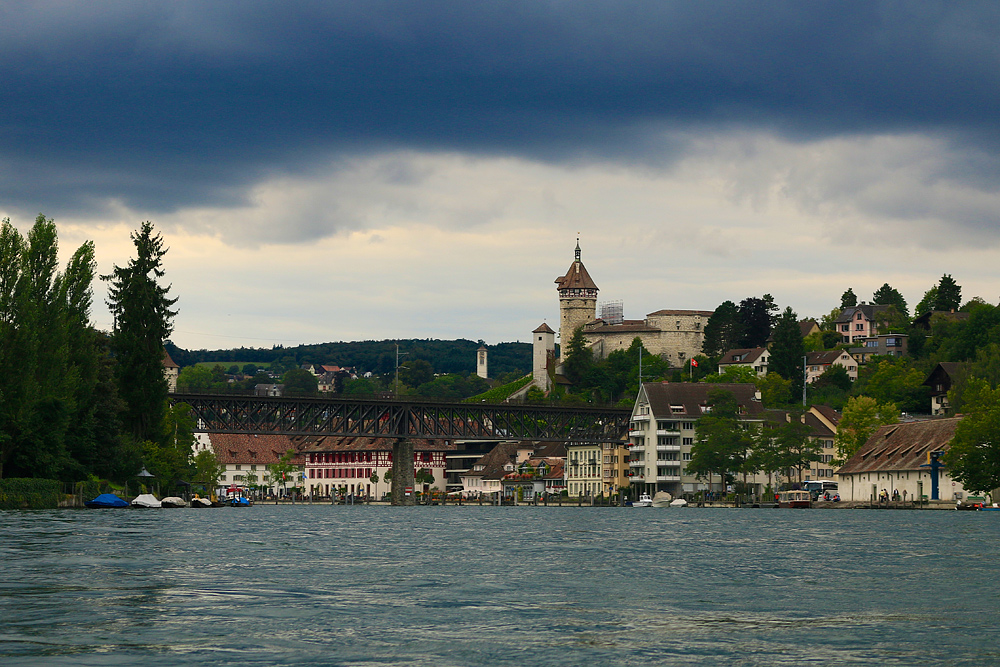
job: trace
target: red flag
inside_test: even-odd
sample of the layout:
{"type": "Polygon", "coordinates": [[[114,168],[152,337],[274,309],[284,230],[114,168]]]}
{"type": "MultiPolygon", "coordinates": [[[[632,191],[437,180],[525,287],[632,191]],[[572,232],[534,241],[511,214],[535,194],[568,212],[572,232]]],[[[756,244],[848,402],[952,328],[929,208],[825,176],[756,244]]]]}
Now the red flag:
{"type": "Polygon", "coordinates": [[[697,367],[698,365],[698,363],[696,359],[692,358],[690,361],[692,367],[697,367]]]}

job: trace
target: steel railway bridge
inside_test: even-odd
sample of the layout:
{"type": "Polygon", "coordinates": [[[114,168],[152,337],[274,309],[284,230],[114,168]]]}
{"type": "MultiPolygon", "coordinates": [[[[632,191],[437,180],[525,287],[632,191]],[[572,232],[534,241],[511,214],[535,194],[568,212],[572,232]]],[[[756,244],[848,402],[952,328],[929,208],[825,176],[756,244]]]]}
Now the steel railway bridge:
{"type": "Polygon", "coordinates": [[[393,504],[410,504],[402,492],[405,487],[413,487],[413,465],[403,465],[413,460],[413,439],[506,440],[530,440],[603,443],[621,443],[626,439],[631,411],[623,408],[559,407],[517,404],[449,403],[369,399],[269,397],[193,394],[171,394],[171,403],[184,403],[191,406],[199,432],[372,437],[395,439],[393,450],[393,504]]]}

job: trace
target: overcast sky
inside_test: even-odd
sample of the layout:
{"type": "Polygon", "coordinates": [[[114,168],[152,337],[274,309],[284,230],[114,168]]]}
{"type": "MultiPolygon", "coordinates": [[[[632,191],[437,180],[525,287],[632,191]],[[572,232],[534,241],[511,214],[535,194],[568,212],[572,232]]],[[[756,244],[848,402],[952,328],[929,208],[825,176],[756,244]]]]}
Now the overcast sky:
{"type": "MultiPolygon", "coordinates": [[[[804,317],[828,313],[848,286],[863,300],[887,281],[915,305],[944,272],[952,274],[968,297],[1000,300],[1000,4],[993,2],[525,2],[173,2],[10,2],[0,5],[0,213],[26,231],[39,211],[55,219],[66,256],[87,238],[95,241],[102,274],[133,255],[128,233],[149,219],[167,240],[166,276],[179,300],[174,343],[191,349],[411,337],[526,341],[541,321],[559,326],[554,280],[570,265],[578,233],[585,263],[601,290],[600,301],[622,300],[629,319],[663,308],[714,309],[720,302],[769,293],[804,317]]],[[[103,285],[98,285],[94,321],[109,328],[103,285]]]]}

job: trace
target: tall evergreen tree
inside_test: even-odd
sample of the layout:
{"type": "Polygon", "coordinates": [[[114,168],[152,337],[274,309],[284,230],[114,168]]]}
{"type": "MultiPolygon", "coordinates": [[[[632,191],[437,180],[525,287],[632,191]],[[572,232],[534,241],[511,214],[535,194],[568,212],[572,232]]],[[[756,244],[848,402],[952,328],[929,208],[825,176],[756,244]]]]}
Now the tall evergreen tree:
{"type": "Polygon", "coordinates": [[[852,288],[848,288],[842,295],[841,300],[841,309],[851,307],[857,306],[857,298],[852,288]]]}
{"type": "Polygon", "coordinates": [[[581,326],[576,329],[568,342],[564,364],[564,371],[567,378],[575,384],[580,383],[591,369],[594,363],[592,351],[588,346],[581,326]]]}
{"type": "Polygon", "coordinates": [[[768,369],[769,373],[775,373],[792,382],[792,391],[794,396],[801,395],[804,381],[803,358],[805,354],[805,349],[796,313],[788,306],[778,318],[773,331],[773,341],[768,369]]]}
{"type": "Polygon", "coordinates": [[[742,326],[739,309],[734,302],[727,300],[718,306],[708,320],[705,327],[702,352],[708,357],[717,358],[729,350],[737,347],[742,335],[742,326]]]}
{"type": "Polygon", "coordinates": [[[934,310],[943,311],[958,311],[961,305],[961,287],[954,280],[950,274],[944,274],[937,285],[937,292],[934,306],[934,310]]]}
{"type": "Polygon", "coordinates": [[[742,335],[737,346],[743,348],[752,348],[764,346],[770,336],[774,319],[774,313],[777,309],[772,296],[766,293],[762,298],[749,297],[741,301],[739,307],[739,312],[742,329],[742,335]]]}
{"type": "Polygon", "coordinates": [[[905,318],[909,317],[907,302],[900,292],[893,288],[887,283],[886,283],[873,294],[873,303],[884,305],[895,305],[897,312],[905,318]]]}
{"type": "Polygon", "coordinates": [[[172,331],[172,320],[177,311],[171,309],[177,299],[168,297],[170,286],[163,287],[157,281],[164,276],[162,261],[167,250],[159,233],[154,234],[152,223],[146,221],[131,237],[136,249],[136,256],[124,267],[115,266],[112,273],[101,278],[110,282],[107,303],[114,317],[112,344],[116,357],[120,393],[126,407],[123,420],[125,428],[138,440],[164,441],[165,436],[163,431],[168,387],[163,371],[164,343],[172,331]]]}

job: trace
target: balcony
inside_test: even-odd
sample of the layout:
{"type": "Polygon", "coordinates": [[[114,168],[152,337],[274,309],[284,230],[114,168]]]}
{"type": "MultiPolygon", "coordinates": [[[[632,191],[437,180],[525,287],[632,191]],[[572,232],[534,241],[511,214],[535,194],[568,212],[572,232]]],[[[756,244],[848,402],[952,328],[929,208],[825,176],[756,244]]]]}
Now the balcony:
{"type": "Polygon", "coordinates": [[[644,430],[629,430],[628,435],[630,437],[642,437],[646,434],[644,430]]]}
{"type": "Polygon", "coordinates": [[[635,415],[631,417],[630,418],[631,421],[649,421],[651,417],[651,415],[647,414],[645,415],[635,415]]]}
{"type": "Polygon", "coordinates": [[[645,466],[645,461],[643,460],[638,460],[636,461],[629,461],[629,466],[630,468],[635,467],[644,468],[645,466]]]}
{"type": "Polygon", "coordinates": [[[656,482],[680,482],[681,480],[680,475],[656,475],[656,482]]]}
{"type": "Polygon", "coordinates": [[[680,444],[673,444],[669,445],[663,444],[656,444],[656,451],[669,452],[678,452],[682,449],[680,444]]]}
{"type": "Polygon", "coordinates": [[[656,434],[659,436],[669,436],[678,437],[680,436],[680,432],[679,428],[677,429],[657,429],[656,434]]]}

